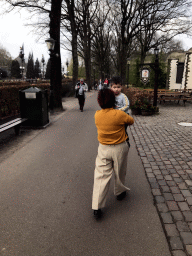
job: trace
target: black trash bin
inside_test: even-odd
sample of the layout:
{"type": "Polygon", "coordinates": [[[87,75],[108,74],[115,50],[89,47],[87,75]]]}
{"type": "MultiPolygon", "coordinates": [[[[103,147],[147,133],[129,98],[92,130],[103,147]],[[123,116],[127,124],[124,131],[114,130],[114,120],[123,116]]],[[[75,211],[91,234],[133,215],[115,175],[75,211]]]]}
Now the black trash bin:
{"type": "Polygon", "coordinates": [[[23,90],[19,92],[20,102],[20,108],[21,118],[27,118],[25,125],[30,126],[37,126],[35,127],[43,126],[47,125],[49,123],[48,102],[48,91],[46,90],[42,90],[36,87],[30,87],[30,88],[23,90]]]}

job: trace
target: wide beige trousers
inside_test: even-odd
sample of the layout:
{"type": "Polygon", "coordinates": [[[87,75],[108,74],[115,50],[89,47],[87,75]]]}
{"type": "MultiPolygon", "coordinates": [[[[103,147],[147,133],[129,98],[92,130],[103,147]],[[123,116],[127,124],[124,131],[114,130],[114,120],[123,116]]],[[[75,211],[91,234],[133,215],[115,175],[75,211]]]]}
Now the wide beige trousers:
{"type": "Polygon", "coordinates": [[[101,209],[105,206],[106,200],[111,178],[114,170],[115,177],[114,192],[116,196],[127,190],[131,190],[125,186],[124,186],[127,167],[127,162],[129,147],[126,141],[122,143],[115,145],[105,145],[99,144],[98,150],[98,154],[96,159],[94,177],[93,193],[92,200],[92,209],[95,210],[101,209]]]}

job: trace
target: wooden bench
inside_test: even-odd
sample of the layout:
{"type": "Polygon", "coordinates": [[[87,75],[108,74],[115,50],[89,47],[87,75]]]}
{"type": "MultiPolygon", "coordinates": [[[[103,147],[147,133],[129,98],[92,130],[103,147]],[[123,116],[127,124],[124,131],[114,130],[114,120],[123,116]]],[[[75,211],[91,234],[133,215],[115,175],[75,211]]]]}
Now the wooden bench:
{"type": "Polygon", "coordinates": [[[27,120],[27,118],[15,118],[14,120],[7,122],[1,125],[0,126],[0,133],[10,129],[13,128],[15,129],[15,134],[18,135],[19,135],[20,128],[21,124],[27,120]]]}
{"type": "Polygon", "coordinates": [[[166,101],[175,101],[173,102],[177,101],[178,105],[180,101],[183,101],[184,106],[187,101],[192,100],[192,98],[187,95],[171,94],[170,95],[166,94],[164,95],[160,95],[158,98],[158,99],[161,105],[162,100],[165,104],[166,101]]]}

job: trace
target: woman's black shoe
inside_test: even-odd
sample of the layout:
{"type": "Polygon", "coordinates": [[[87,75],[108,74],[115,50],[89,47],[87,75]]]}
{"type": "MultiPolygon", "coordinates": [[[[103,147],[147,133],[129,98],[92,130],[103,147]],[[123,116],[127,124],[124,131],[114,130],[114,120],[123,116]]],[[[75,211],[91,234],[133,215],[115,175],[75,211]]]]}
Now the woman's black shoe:
{"type": "Polygon", "coordinates": [[[123,192],[116,197],[116,199],[120,201],[124,199],[126,195],[126,191],[123,192]]]}
{"type": "Polygon", "coordinates": [[[100,219],[102,215],[102,213],[101,209],[97,209],[99,210],[94,210],[93,214],[94,214],[95,219],[100,219]]]}

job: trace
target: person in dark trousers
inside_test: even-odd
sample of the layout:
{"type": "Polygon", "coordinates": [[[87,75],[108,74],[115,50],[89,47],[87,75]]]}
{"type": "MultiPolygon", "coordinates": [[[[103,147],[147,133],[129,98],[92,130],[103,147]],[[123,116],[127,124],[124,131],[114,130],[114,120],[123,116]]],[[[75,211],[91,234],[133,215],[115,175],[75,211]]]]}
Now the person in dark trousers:
{"type": "Polygon", "coordinates": [[[84,82],[82,78],[80,81],[80,85],[77,92],[77,96],[79,103],[81,113],[82,112],[83,112],[84,105],[85,101],[85,93],[84,82]]]}
{"type": "Polygon", "coordinates": [[[97,82],[95,80],[94,85],[94,90],[97,90],[97,82]]]}

